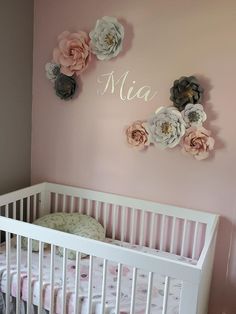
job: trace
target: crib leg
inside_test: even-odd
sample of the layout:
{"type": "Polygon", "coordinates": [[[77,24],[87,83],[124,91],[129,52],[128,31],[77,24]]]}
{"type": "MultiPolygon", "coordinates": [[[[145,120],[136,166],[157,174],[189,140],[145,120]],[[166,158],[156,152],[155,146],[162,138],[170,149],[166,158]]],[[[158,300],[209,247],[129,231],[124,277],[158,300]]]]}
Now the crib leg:
{"type": "Polygon", "coordinates": [[[199,287],[197,284],[193,284],[189,282],[184,281],[183,284],[181,292],[180,309],[180,314],[198,314],[197,309],[198,293],[199,287]]]}

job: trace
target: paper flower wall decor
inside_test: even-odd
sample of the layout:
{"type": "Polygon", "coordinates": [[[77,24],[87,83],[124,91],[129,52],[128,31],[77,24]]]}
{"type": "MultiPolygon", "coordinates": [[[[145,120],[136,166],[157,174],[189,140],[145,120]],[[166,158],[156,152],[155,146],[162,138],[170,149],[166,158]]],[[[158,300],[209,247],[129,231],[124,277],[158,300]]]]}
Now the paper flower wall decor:
{"type": "Polygon", "coordinates": [[[171,95],[169,100],[173,101],[174,106],[178,108],[181,112],[185,107],[188,103],[194,104],[200,104],[202,99],[203,92],[203,88],[200,85],[197,80],[194,76],[186,77],[184,76],[179,79],[174,81],[174,85],[173,86],[170,90],[171,95]]]}
{"type": "Polygon", "coordinates": [[[137,121],[131,124],[126,130],[127,143],[131,146],[143,150],[154,144],[154,145],[163,149],[180,146],[183,153],[192,156],[197,160],[202,160],[208,158],[210,153],[214,148],[215,141],[211,136],[211,132],[203,127],[203,124],[207,118],[203,105],[198,102],[203,99],[202,98],[204,90],[200,85],[196,77],[192,76],[188,77],[182,77],[178,80],[175,81],[173,86],[170,90],[171,95],[170,98],[173,102],[172,106],[158,108],[154,114],[146,121],[137,121]]]}
{"type": "Polygon", "coordinates": [[[150,140],[149,132],[148,132],[144,122],[142,121],[137,121],[127,128],[126,132],[127,140],[128,142],[131,146],[141,150],[150,145],[149,138],[150,140]]]}
{"type": "Polygon", "coordinates": [[[89,34],[91,41],[91,48],[92,52],[96,55],[99,60],[108,60],[112,58],[117,56],[121,50],[124,37],[124,29],[122,25],[118,22],[116,18],[112,17],[104,17],[100,20],[97,20],[96,26],[89,34]]]}
{"type": "Polygon", "coordinates": [[[97,20],[95,27],[89,34],[83,31],[79,31],[72,33],[68,31],[62,32],[58,37],[58,44],[53,51],[53,58],[51,62],[46,63],[45,68],[47,77],[54,85],[55,92],[57,96],[64,100],[69,100],[73,98],[77,89],[78,89],[77,78],[88,68],[92,53],[96,56],[98,60],[108,60],[117,56],[121,52],[124,35],[124,27],[118,22],[116,18],[106,16],[101,19],[97,20]]]}

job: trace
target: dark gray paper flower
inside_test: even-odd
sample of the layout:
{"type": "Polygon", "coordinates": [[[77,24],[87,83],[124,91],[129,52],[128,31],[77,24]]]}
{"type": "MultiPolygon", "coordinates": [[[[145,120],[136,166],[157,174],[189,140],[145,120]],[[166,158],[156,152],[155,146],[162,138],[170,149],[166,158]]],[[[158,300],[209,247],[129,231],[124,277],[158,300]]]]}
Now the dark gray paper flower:
{"type": "Polygon", "coordinates": [[[73,95],[74,95],[77,88],[77,84],[75,79],[73,77],[62,74],[58,75],[55,81],[55,87],[56,95],[62,99],[64,100],[68,100],[72,99],[73,95]]]}
{"type": "Polygon", "coordinates": [[[184,110],[185,106],[190,103],[193,104],[201,103],[202,97],[204,91],[202,87],[200,85],[196,77],[192,76],[188,77],[184,76],[179,79],[180,80],[175,80],[173,86],[170,90],[171,95],[169,100],[173,101],[175,107],[177,107],[179,111],[180,111],[184,110]]]}

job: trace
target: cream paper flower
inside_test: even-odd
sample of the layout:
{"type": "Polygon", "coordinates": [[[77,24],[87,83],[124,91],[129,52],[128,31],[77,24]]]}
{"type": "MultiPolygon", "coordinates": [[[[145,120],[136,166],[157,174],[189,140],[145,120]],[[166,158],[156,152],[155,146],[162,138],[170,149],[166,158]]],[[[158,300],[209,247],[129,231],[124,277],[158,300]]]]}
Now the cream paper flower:
{"type": "Polygon", "coordinates": [[[166,148],[167,147],[172,148],[179,144],[181,138],[184,134],[186,129],[185,127],[185,123],[180,112],[174,107],[160,107],[156,112],[153,117],[150,118],[148,122],[148,129],[151,135],[152,142],[156,145],[162,148],[166,148]]]}
{"type": "Polygon", "coordinates": [[[185,108],[181,113],[185,122],[186,122],[187,126],[193,126],[202,125],[202,124],[207,118],[206,112],[205,114],[202,104],[187,104],[185,108]]]}
{"type": "Polygon", "coordinates": [[[106,16],[101,19],[97,20],[95,28],[89,33],[91,40],[90,44],[92,53],[96,55],[99,60],[108,60],[112,58],[117,56],[122,49],[122,45],[124,36],[124,29],[122,25],[118,22],[116,18],[106,16]]]}

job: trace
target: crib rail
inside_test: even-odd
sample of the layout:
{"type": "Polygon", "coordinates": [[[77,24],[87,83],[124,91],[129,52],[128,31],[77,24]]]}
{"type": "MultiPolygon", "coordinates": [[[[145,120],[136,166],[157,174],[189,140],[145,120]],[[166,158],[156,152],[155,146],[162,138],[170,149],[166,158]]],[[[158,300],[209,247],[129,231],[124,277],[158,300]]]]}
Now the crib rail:
{"type": "MultiPolygon", "coordinates": [[[[42,295],[43,287],[46,283],[43,280],[43,271],[42,264],[44,253],[44,244],[50,244],[51,248],[50,281],[51,288],[50,293],[50,313],[54,313],[54,291],[55,291],[53,274],[55,253],[56,246],[63,247],[63,268],[61,294],[62,298],[61,309],[63,314],[67,313],[66,298],[66,288],[67,262],[68,264],[67,254],[68,250],[74,250],[77,252],[76,259],[75,294],[77,297],[79,292],[80,278],[79,274],[81,254],[83,253],[88,254],[90,259],[89,271],[88,305],[87,314],[92,313],[92,304],[93,294],[92,290],[93,257],[100,257],[103,261],[103,276],[101,293],[102,297],[101,308],[101,314],[104,313],[106,289],[105,291],[107,266],[107,252],[109,252],[109,261],[117,262],[117,281],[116,294],[115,313],[119,314],[120,304],[121,274],[124,264],[133,267],[133,283],[130,313],[135,313],[135,296],[137,272],[140,268],[148,272],[148,281],[146,307],[146,313],[150,313],[153,279],[153,275],[158,272],[165,276],[165,280],[163,304],[163,314],[167,313],[167,304],[169,284],[170,278],[175,278],[181,280],[189,285],[198,287],[201,273],[201,269],[196,265],[186,264],[180,261],[173,261],[163,258],[113,245],[92,240],[34,225],[4,217],[0,217],[0,229],[5,232],[7,241],[6,246],[7,251],[6,258],[7,288],[6,303],[7,309],[9,309],[10,273],[10,262],[11,258],[10,253],[10,238],[12,234],[16,235],[17,257],[17,263],[16,267],[17,277],[16,308],[16,314],[20,314],[21,286],[21,241],[22,237],[28,238],[27,261],[27,285],[28,289],[27,304],[27,313],[30,313],[30,306],[33,302],[31,292],[31,268],[32,240],[39,240],[39,258],[38,279],[39,285],[38,290],[39,296],[38,309],[38,313],[41,313],[43,306],[42,295]]],[[[80,304],[80,299],[75,296],[75,313],[79,313],[80,304]]]]}
{"type": "Polygon", "coordinates": [[[154,272],[159,268],[164,275],[178,279],[189,280],[196,283],[199,279],[199,275],[200,269],[198,265],[186,264],[181,261],[173,261],[163,257],[155,256],[145,253],[130,250],[124,247],[115,246],[111,244],[102,242],[55,230],[34,225],[4,217],[0,217],[0,229],[3,231],[42,242],[76,251],[78,251],[88,255],[93,255],[104,259],[107,255],[108,250],[110,254],[110,260],[146,270],[150,270],[154,272]]]}

